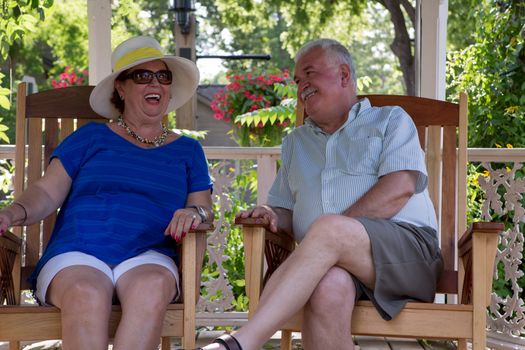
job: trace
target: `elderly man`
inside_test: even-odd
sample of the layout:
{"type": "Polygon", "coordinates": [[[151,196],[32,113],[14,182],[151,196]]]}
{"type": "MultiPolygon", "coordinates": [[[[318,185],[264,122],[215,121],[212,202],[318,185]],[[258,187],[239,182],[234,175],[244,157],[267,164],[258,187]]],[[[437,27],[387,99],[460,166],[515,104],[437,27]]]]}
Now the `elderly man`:
{"type": "Polygon", "coordinates": [[[283,231],[294,235],[299,244],[297,248],[268,281],[255,314],[235,335],[224,335],[204,349],[260,349],[266,340],[289,318],[304,306],[302,342],[305,349],[354,349],[350,332],[352,312],[357,299],[366,298],[372,301],[383,318],[389,320],[396,316],[408,300],[433,301],[436,284],[442,269],[442,260],[437,237],[435,212],[427,191],[427,175],[416,129],[410,117],[399,107],[372,107],[367,99],[357,100],[356,81],[352,59],[346,48],[335,40],[321,39],[304,45],[296,56],[295,79],[298,86],[298,97],[304,104],[308,117],[304,126],[297,128],[283,140],[282,151],[283,164],[269,194],[268,204],[242,213],[240,217],[266,217],[272,231],[283,231]]]}

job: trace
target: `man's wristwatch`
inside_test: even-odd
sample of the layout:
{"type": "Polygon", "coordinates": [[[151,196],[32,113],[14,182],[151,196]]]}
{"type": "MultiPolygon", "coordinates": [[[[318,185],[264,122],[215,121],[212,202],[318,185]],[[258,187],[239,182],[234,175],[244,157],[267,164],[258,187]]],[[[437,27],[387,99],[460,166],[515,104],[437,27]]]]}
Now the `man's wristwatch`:
{"type": "Polygon", "coordinates": [[[197,205],[189,205],[191,206],[187,206],[187,208],[194,208],[197,212],[201,219],[201,222],[206,222],[208,218],[208,216],[206,210],[205,211],[204,207],[197,205]]]}

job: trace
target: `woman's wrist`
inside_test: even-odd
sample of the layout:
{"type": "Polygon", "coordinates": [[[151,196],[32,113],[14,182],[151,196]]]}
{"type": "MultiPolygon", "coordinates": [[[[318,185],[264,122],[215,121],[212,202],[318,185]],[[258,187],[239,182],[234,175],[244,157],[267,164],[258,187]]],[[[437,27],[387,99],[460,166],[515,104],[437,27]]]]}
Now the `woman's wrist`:
{"type": "Polygon", "coordinates": [[[200,217],[201,218],[201,222],[208,222],[212,221],[213,217],[213,213],[207,208],[203,206],[197,205],[190,205],[186,207],[189,208],[191,208],[195,210],[200,217]]]}
{"type": "Polygon", "coordinates": [[[13,219],[12,217],[13,224],[22,225],[26,222],[27,218],[27,210],[24,205],[19,202],[16,201],[12,203],[11,208],[16,210],[14,210],[13,219]],[[16,215],[18,211],[19,215],[16,215]]]}

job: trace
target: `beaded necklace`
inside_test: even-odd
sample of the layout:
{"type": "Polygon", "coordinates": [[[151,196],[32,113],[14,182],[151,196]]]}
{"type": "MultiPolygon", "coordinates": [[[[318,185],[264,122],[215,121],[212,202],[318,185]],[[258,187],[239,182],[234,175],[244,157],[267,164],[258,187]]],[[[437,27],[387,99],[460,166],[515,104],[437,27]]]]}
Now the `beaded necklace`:
{"type": "Polygon", "coordinates": [[[156,137],[152,140],[150,140],[146,138],[144,138],[137,134],[128,126],[120,114],[117,121],[117,122],[119,126],[123,127],[126,130],[127,134],[134,138],[136,140],[142,143],[155,146],[156,147],[161,146],[164,142],[169,132],[168,128],[164,125],[162,125],[162,134],[156,137]]]}

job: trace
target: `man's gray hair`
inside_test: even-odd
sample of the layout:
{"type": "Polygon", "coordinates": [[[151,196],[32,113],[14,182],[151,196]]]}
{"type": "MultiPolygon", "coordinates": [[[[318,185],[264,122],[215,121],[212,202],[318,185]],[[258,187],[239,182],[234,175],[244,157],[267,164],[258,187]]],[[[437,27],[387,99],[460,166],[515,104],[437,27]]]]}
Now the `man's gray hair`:
{"type": "Polygon", "coordinates": [[[314,49],[320,48],[322,50],[326,53],[328,58],[335,64],[346,64],[349,66],[353,82],[355,87],[357,86],[356,81],[355,67],[352,56],[346,47],[337,41],[332,39],[323,38],[311,41],[302,46],[297,53],[294,59],[295,63],[297,63],[299,59],[307,53],[314,49]]]}

